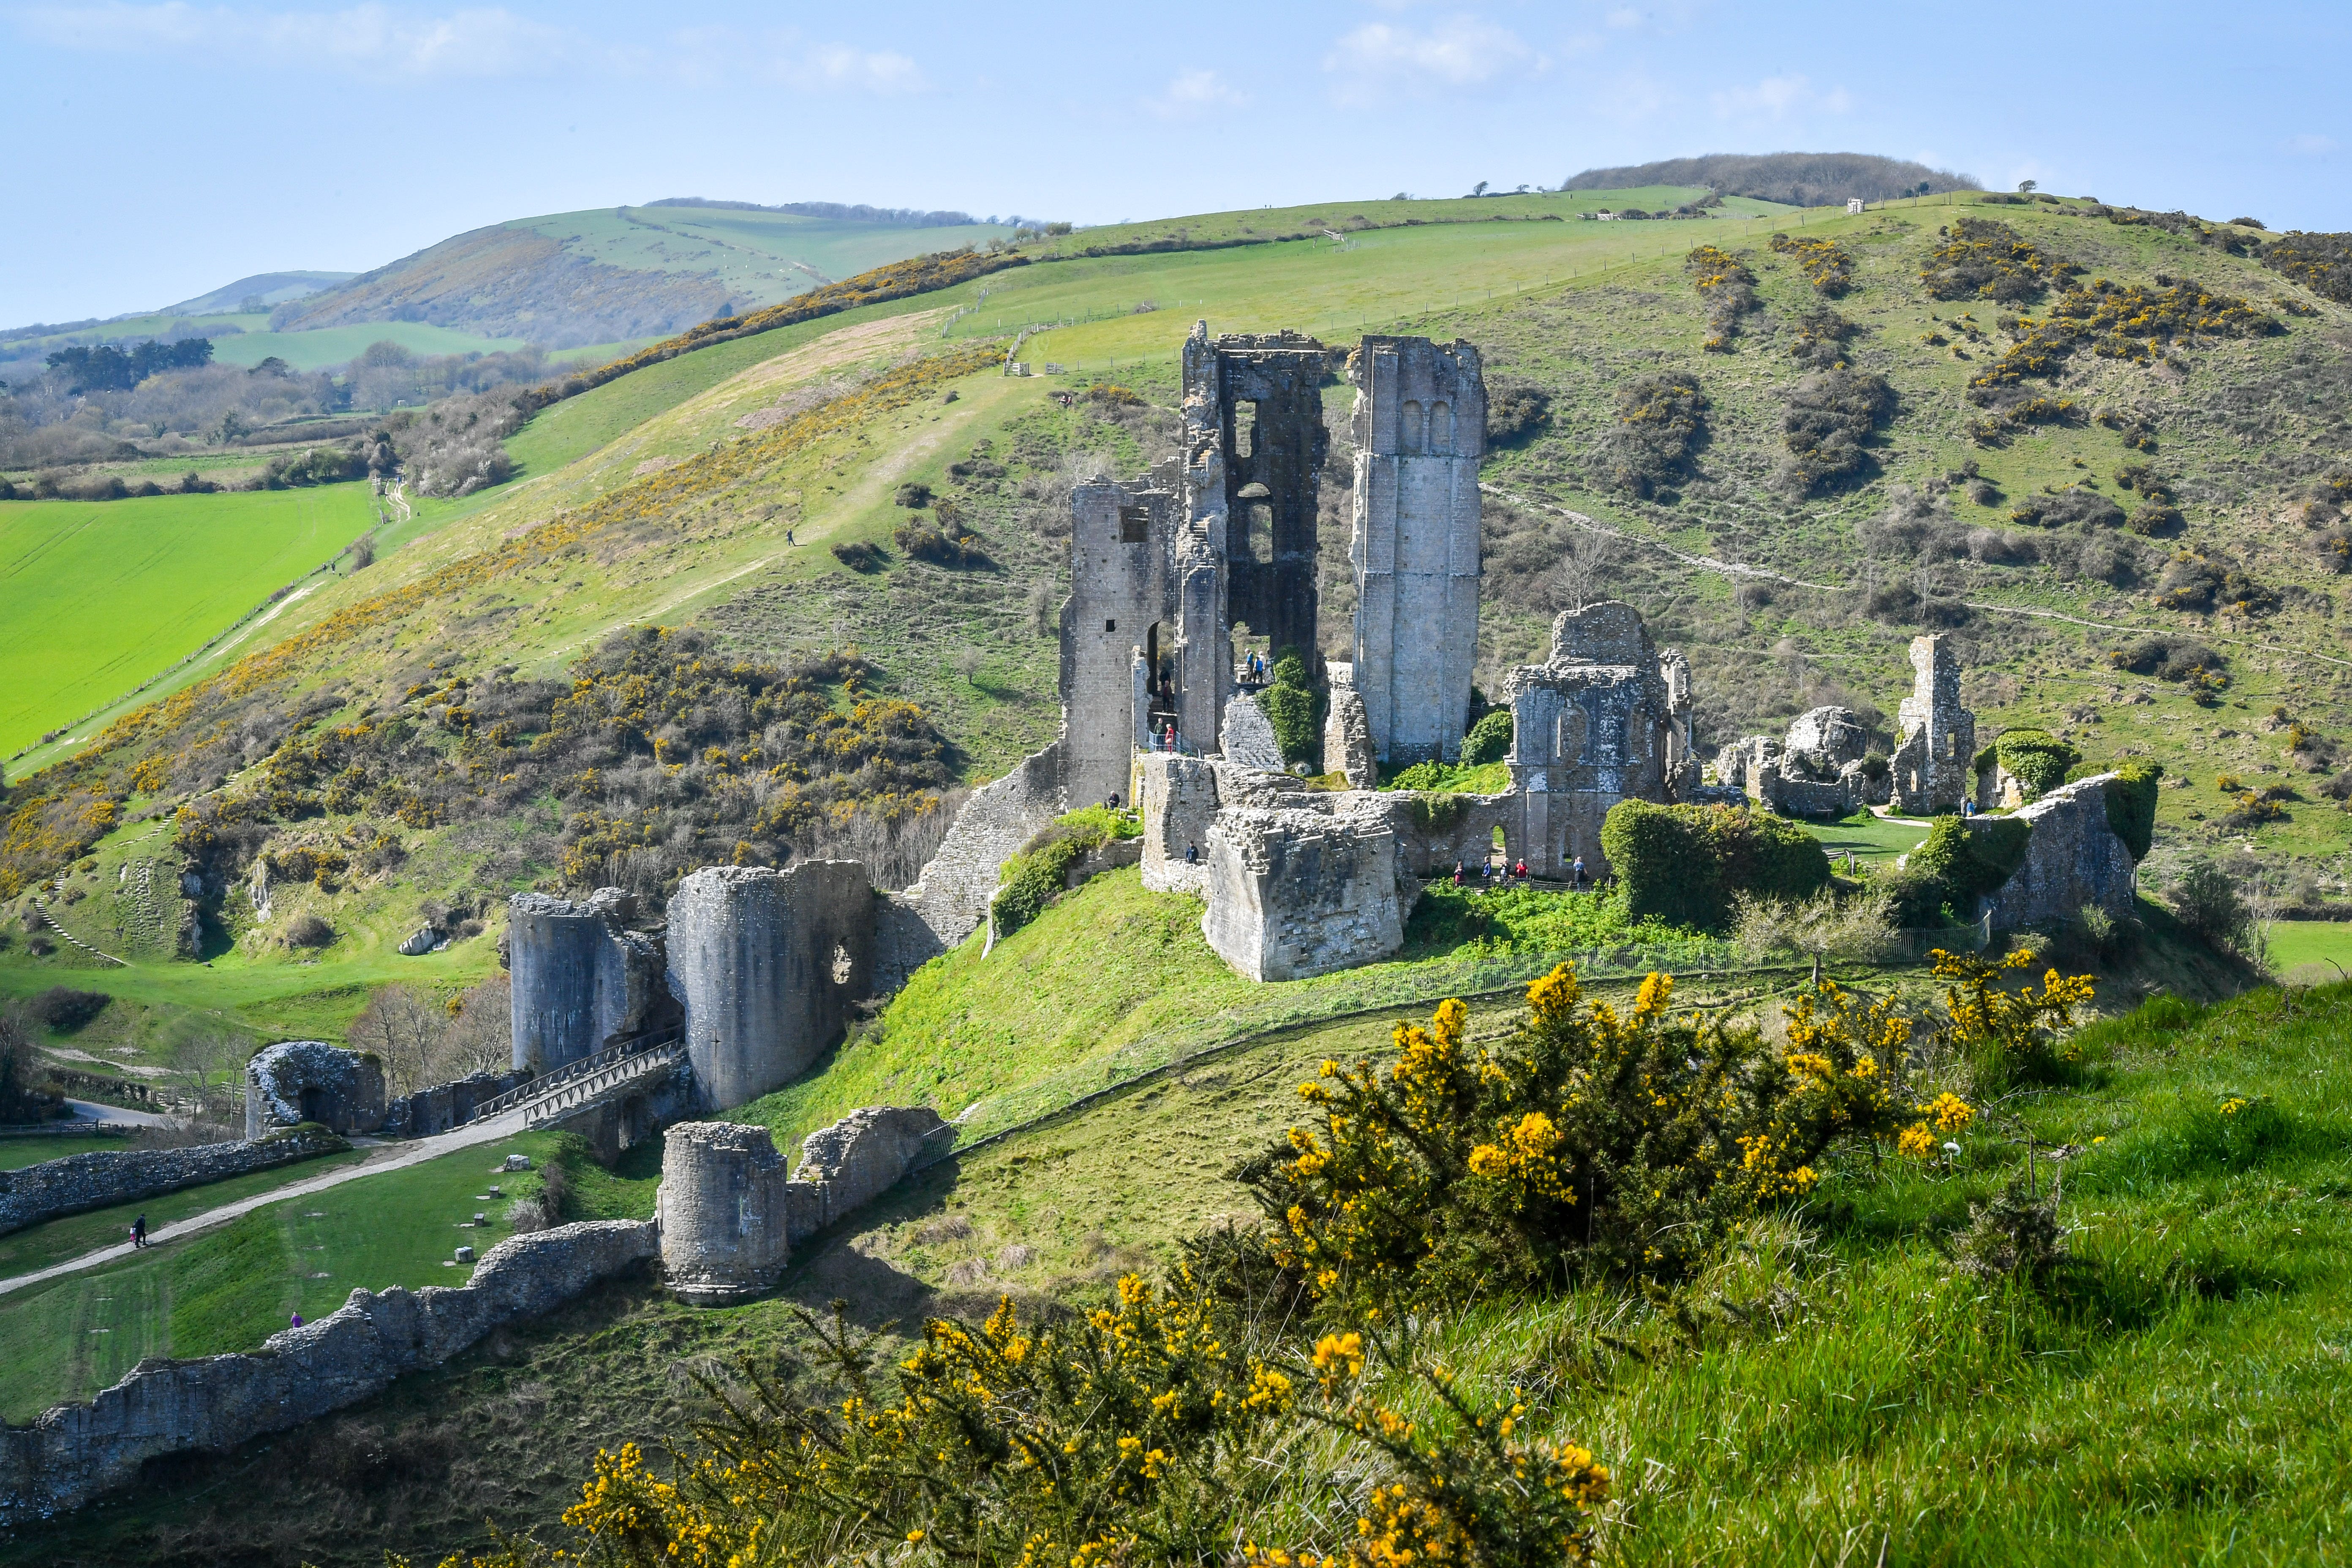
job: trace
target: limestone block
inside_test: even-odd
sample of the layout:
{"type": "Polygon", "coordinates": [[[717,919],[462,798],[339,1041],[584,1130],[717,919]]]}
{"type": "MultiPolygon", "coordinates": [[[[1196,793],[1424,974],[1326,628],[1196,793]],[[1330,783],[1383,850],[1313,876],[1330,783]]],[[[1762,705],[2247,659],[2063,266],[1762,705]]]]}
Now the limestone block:
{"type": "Polygon", "coordinates": [[[272,1131],[311,1121],[338,1132],[373,1132],[383,1126],[386,1112],[384,1073],[378,1058],[317,1041],[286,1041],[264,1048],[248,1060],[246,1072],[245,1104],[247,1138],[253,1141],[272,1131]]]}
{"type": "Polygon", "coordinates": [[[1363,699],[1351,686],[1334,685],[1324,730],[1324,757],[1328,770],[1342,773],[1351,788],[1367,791],[1377,786],[1378,775],[1370,730],[1363,699]]]}
{"type": "Polygon", "coordinates": [[[794,1242],[866,1205],[898,1184],[923,1155],[952,1140],[952,1127],[929,1107],[870,1107],[855,1111],[835,1124],[810,1134],[803,1142],[800,1161],[792,1179],[793,1186],[812,1188],[814,1203],[803,1198],[787,1227],[794,1242]]]}
{"type": "Polygon", "coordinates": [[[1277,773],[1285,769],[1277,740],[1271,723],[1249,694],[1235,694],[1225,706],[1221,731],[1221,751],[1225,761],[1243,767],[1277,773]]]}
{"type": "MultiPolygon", "coordinates": [[[[2126,847],[2107,822],[2105,786],[2115,775],[2109,773],[2063,785],[2008,817],[2032,825],[2024,858],[2008,881],[1987,902],[1994,931],[2053,924],[2071,919],[2089,904],[2118,917],[2130,913],[2136,890],[2136,865],[2126,847]]],[[[1970,826],[1988,826],[1992,819],[1971,819],[1970,826]]]]}
{"type": "Polygon", "coordinates": [[[665,1140],[662,1178],[656,1197],[662,1260],[671,1291],[693,1305],[719,1305],[761,1294],[773,1286],[790,1259],[784,1164],[766,1127],[721,1122],[686,1122],[669,1128],[665,1140]]]}
{"type": "Polygon", "coordinates": [[[399,944],[397,951],[404,956],[420,956],[430,952],[440,939],[438,931],[429,925],[420,928],[399,944]]]}
{"type": "Polygon", "coordinates": [[[1270,809],[1244,807],[1223,810],[1210,831],[1207,850],[1212,882],[1202,929],[1210,946],[1241,973],[1258,982],[1302,978],[1376,961],[1392,954],[1403,944],[1395,840],[1385,816],[1370,812],[1332,815],[1303,808],[1270,809]]]}
{"type": "Polygon", "coordinates": [[[1657,664],[1657,655],[1642,616],[1633,605],[1613,599],[1563,612],[1554,621],[1551,637],[1551,661],[1649,667],[1657,664]]]}
{"type": "Polygon", "coordinates": [[[1846,708],[1824,705],[1807,711],[1791,721],[1782,745],[1785,752],[1804,754],[1814,761],[1816,766],[1833,772],[1850,763],[1860,761],[1867,751],[1868,734],[1858,718],[1846,708]]]}

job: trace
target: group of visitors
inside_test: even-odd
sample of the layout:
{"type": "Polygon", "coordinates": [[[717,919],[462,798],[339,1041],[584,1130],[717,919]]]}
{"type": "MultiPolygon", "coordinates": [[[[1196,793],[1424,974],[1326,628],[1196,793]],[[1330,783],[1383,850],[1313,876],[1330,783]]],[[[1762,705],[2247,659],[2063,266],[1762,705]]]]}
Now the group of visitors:
{"type": "MultiPolygon", "coordinates": [[[[1453,885],[1458,889],[1475,880],[1479,890],[1501,890],[1516,885],[1522,887],[1530,885],[1530,873],[1524,857],[1498,864],[1490,858],[1483,859],[1473,873],[1464,861],[1457,860],[1452,875],[1453,885]]],[[[1582,891],[1589,886],[1587,869],[1582,856],[1573,857],[1570,871],[1570,881],[1572,890],[1582,891]]]]}

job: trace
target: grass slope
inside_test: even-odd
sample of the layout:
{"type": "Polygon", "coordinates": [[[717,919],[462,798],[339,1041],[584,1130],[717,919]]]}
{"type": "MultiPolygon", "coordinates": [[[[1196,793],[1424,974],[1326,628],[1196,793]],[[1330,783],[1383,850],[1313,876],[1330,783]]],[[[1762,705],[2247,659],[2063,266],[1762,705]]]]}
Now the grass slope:
{"type": "Polygon", "coordinates": [[[95,504],[58,501],[0,502],[0,752],[13,752],[171,666],[282,587],[330,559],[376,521],[373,502],[363,484],[229,495],[165,496],[95,504]]]}
{"type": "MultiPolygon", "coordinates": [[[[2266,990],[2209,1010],[2167,1004],[2090,1030],[2080,1083],[2021,1098],[1970,1130],[1950,1171],[1838,1166],[1806,1211],[1759,1224],[1686,1300],[1685,1327],[1651,1303],[1596,1287],[1535,1301],[1486,1302],[1423,1322],[1432,1352],[1480,1389],[1523,1388],[1541,1429],[1592,1446],[1622,1482],[1610,1557],[1623,1563],[1835,1562],[1842,1543],[1888,1563],[2137,1563],[2235,1554],[2263,1563],[2319,1562],[2347,1526],[2342,1348],[2352,1331],[2352,1163],[2341,1110],[2352,1089],[2352,987],[2290,996],[2266,990]],[[2045,1292],[1989,1287],[1954,1275],[1940,1247],[1978,1203],[2022,1168],[2020,1126],[2044,1152],[2065,1145],[2063,1216],[2078,1265],[2045,1292]],[[2242,1124],[2219,1108],[2240,1096],[2263,1109],[2242,1124]]],[[[700,1409],[689,1373],[777,1364],[804,1341],[794,1313],[845,1299],[854,1325],[907,1331],[926,1312],[985,1312],[1002,1290],[1037,1307],[1090,1304],[1119,1270],[1163,1262],[1173,1239],[1250,1205],[1224,1171],[1297,1117],[1294,1087],[1321,1056],[1381,1052],[1382,1018],[1277,1039],[929,1172],[801,1255],[777,1297],[727,1310],[693,1310],[628,1280],[302,1433],[155,1477],[115,1506],[75,1517],[35,1542],[0,1543],[0,1562],[147,1563],[236,1547],[253,1563],[373,1563],[384,1549],[431,1556],[486,1542],[482,1521],[552,1531],[597,1447],[673,1437],[700,1409]]],[[[1304,1473],[1355,1473],[1335,1438],[1304,1473]]],[[[1474,1012],[1474,1035],[1509,1026],[1505,1006],[1474,1012]]],[[[1297,1521],[1255,1521],[1261,1539],[1297,1521]]]]}

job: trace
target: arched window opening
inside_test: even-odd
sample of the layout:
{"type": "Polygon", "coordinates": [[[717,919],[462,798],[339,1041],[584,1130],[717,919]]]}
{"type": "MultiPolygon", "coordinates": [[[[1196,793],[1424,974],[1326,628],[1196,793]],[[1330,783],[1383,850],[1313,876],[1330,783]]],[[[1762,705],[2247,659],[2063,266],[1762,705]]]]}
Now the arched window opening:
{"type": "Polygon", "coordinates": [[[1453,447],[1453,417],[1449,405],[1439,401],[1431,406],[1429,449],[1433,453],[1450,452],[1453,447]]]}

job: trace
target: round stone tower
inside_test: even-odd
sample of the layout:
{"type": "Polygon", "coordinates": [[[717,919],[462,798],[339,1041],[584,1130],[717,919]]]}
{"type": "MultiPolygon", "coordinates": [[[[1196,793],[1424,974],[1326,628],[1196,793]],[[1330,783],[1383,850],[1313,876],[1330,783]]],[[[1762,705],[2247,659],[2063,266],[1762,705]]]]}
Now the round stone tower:
{"type": "Polygon", "coordinates": [[[747,1299],[772,1288],[789,1259],[786,1167],[765,1127],[718,1122],[688,1122],[670,1127],[666,1138],[662,1177],[656,1198],[663,1262],[671,1291],[691,1304],[714,1307],[747,1299]]]}
{"type": "Polygon", "coordinates": [[[777,1085],[786,1075],[774,1060],[784,1042],[801,1033],[793,996],[796,921],[785,874],[769,868],[729,867],[701,869],[685,879],[669,903],[669,986],[684,1009],[687,1044],[693,1071],[710,1107],[740,1106],[777,1085]]]}

